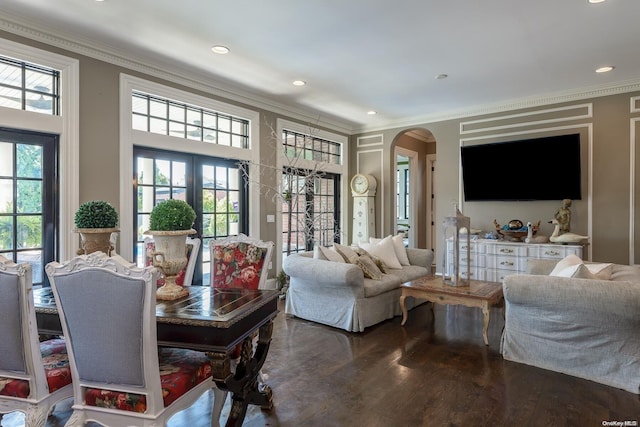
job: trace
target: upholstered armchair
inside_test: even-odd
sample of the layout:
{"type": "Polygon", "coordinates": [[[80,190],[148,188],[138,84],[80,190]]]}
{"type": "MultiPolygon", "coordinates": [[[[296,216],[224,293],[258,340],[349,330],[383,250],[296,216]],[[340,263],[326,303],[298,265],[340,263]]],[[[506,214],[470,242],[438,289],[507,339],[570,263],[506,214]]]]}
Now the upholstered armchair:
{"type": "MultiPolygon", "coordinates": [[[[64,335],[67,339],[71,370],[74,379],[73,388],[74,401],[73,413],[66,426],[80,426],[90,419],[107,426],[163,426],[172,415],[190,406],[208,390],[215,387],[211,377],[211,364],[206,354],[192,350],[158,347],[155,316],[157,270],[153,267],[139,268],[126,266],[102,253],[96,252],[89,255],[82,255],[62,264],[54,262],[46,266],[59,314],[64,335]]],[[[212,424],[217,425],[218,419],[212,419],[212,424]]]]}
{"type": "Polygon", "coordinates": [[[16,411],[25,412],[25,427],[44,427],[49,414],[53,409],[56,403],[72,396],[71,373],[65,342],[61,339],[55,339],[39,342],[32,292],[31,265],[27,264],[15,264],[0,255],[0,421],[3,414],[16,411]]]}
{"type": "MultiPolygon", "coordinates": [[[[230,288],[242,288],[251,290],[262,289],[266,288],[266,281],[274,244],[250,237],[243,234],[210,241],[211,279],[211,285],[215,288],[221,289],[230,288]]],[[[236,365],[242,351],[242,344],[240,342],[231,356],[236,365]]],[[[267,377],[260,371],[259,376],[259,382],[264,383],[267,377]]],[[[214,402],[214,410],[220,411],[218,403],[214,402]]],[[[258,337],[254,337],[254,350],[258,337]]]]}
{"type": "Polygon", "coordinates": [[[273,242],[265,242],[261,240],[249,237],[243,234],[237,236],[230,236],[224,239],[212,240],[210,244],[211,266],[211,285],[216,288],[265,289],[273,248],[273,242]]]}

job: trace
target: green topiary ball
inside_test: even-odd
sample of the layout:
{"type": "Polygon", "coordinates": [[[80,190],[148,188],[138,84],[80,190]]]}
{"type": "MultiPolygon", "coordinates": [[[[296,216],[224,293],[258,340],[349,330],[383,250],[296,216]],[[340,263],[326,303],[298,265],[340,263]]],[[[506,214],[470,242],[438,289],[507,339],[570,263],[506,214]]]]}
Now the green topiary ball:
{"type": "Polygon", "coordinates": [[[191,229],[196,217],[196,213],[190,205],[184,201],[175,199],[168,199],[157,204],[152,210],[150,216],[150,230],[155,231],[162,231],[185,230],[191,229]]]}
{"type": "Polygon", "coordinates": [[[100,200],[90,201],[81,204],[75,214],[74,220],[77,228],[116,228],[119,218],[118,214],[114,207],[108,202],[100,200]]]}

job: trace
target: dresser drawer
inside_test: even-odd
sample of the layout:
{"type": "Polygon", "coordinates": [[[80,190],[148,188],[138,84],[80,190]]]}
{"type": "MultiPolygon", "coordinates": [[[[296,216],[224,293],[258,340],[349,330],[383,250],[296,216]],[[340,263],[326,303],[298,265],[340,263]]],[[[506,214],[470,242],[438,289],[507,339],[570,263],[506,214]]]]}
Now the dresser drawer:
{"type": "Polygon", "coordinates": [[[582,248],[574,246],[550,245],[546,245],[538,247],[538,255],[540,258],[553,259],[561,259],[567,256],[572,254],[576,255],[582,259],[582,248]]]}
{"type": "Polygon", "coordinates": [[[522,245],[513,245],[495,244],[497,245],[492,245],[488,252],[488,253],[496,255],[517,256],[527,256],[527,247],[522,245]]]}
{"type": "Polygon", "coordinates": [[[521,266],[522,262],[526,260],[525,258],[521,258],[512,256],[505,256],[497,255],[492,257],[493,259],[492,267],[499,270],[516,270],[514,271],[522,270],[521,266]]]}

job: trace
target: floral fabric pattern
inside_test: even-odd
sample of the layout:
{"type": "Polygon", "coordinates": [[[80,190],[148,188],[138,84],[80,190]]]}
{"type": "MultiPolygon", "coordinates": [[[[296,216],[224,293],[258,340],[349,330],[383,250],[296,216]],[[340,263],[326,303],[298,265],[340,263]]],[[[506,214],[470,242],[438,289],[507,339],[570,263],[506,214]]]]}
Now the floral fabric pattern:
{"type": "MultiPolygon", "coordinates": [[[[160,375],[162,388],[163,400],[165,407],[169,405],[185,393],[197,385],[211,377],[211,367],[209,359],[204,353],[190,350],[170,348],[159,348],[160,375]]],[[[142,413],[146,412],[146,397],[140,394],[126,393],[102,389],[87,388],[85,392],[85,401],[87,405],[142,413]]]]}
{"type": "Polygon", "coordinates": [[[267,250],[247,243],[240,242],[231,244],[224,246],[216,246],[214,249],[214,269],[213,286],[219,288],[236,288],[257,289],[267,250]]]}
{"type": "MultiPolygon", "coordinates": [[[[61,339],[53,339],[40,343],[40,349],[48,387],[50,393],[55,391],[71,383],[71,376],[68,357],[66,349],[65,341],[61,339]]],[[[0,395],[22,398],[29,398],[30,390],[29,381],[10,378],[0,377],[0,395]]]]}

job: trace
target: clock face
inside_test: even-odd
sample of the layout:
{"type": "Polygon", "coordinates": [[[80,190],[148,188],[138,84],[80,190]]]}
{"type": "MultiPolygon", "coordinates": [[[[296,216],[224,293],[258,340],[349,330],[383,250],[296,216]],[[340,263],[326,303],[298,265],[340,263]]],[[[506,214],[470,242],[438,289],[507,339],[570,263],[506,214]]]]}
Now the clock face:
{"type": "Polygon", "coordinates": [[[353,180],[352,184],[352,188],[354,192],[359,193],[366,193],[368,189],[369,185],[369,182],[367,178],[363,175],[356,175],[353,180]]]}

